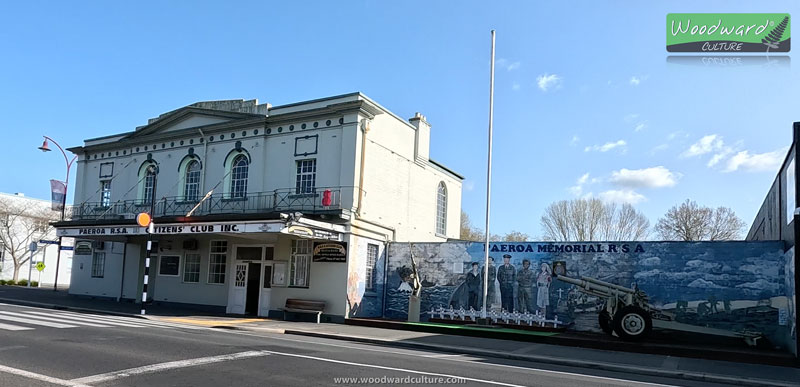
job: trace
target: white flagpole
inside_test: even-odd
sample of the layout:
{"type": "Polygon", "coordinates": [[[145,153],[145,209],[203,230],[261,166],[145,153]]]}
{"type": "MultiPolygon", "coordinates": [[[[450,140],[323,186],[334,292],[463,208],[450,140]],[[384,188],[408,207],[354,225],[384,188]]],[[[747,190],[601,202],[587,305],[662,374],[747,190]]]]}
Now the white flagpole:
{"type": "Polygon", "coordinates": [[[486,204],[485,245],[484,270],[483,280],[484,284],[483,289],[483,301],[481,315],[483,319],[487,318],[487,300],[489,281],[488,275],[489,273],[489,244],[490,232],[489,228],[490,220],[491,175],[492,143],[493,119],[493,99],[494,77],[495,51],[495,30],[491,30],[491,51],[490,74],[489,118],[488,152],[487,171],[487,189],[486,204]]]}

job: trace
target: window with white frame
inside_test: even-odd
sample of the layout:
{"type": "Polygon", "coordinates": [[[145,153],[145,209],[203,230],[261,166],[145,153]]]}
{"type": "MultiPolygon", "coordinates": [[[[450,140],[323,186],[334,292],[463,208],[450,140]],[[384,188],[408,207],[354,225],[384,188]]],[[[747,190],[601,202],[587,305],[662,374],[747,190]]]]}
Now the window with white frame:
{"type": "Polygon", "coordinates": [[[309,287],[309,282],[311,255],[311,240],[292,240],[292,254],[290,260],[290,281],[289,286],[300,287],[309,287]]]}
{"type": "Polygon", "coordinates": [[[366,271],[365,286],[367,290],[374,290],[375,286],[375,268],[377,260],[378,252],[378,245],[372,244],[367,244],[367,254],[366,271]]]}
{"type": "Polygon", "coordinates": [[[446,235],[447,213],[447,189],[444,182],[440,182],[438,187],[437,194],[436,221],[436,234],[442,235],[446,235]]]}
{"type": "Polygon", "coordinates": [[[227,241],[211,241],[209,260],[208,283],[211,284],[224,284],[226,271],[227,253],[228,250],[227,241]]]}
{"type": "Polygon", "coordinates": [[[111,180],[105,180],[100,182],[101,186],[101,192],[100,196],[101,204],[100,202],[101,207],[109,207],[111,203],[111,180]]]}
{"type": "Polygon", "coordinates": [[[42,234],[47,232],[49,227],[49,221],[46,219],[34,219],[33,222],[33,228],[34,232],[42,234]]]}
{"type": "Polygon", "coordinates": [[[232,164],[231,176],[230,198],[242,198],[246,197],[248,180],[249,161],[245,155],[237,155],[232,164]]]}
{"type": "Polygon", "coordinates": [[[101,252],[93,252],[92,262],[91,277],[96,278],[103,278],[104,276],[105,253],[101,252]]]}
{"type": "Polygon", "coordinates": [[[139,174],[139,182],[140,186],[139,191],[139,200],[140,204],[149,204],[154,197],[155,193],[154,191],[156,175],[158,170],[157,165],[151,161],[147,161],[140,167],[139,174]]]}
{"type": "Polygon", "coordinates": [[[183,282],[188,283],[198,283],[200,278],[200,274],[201,258],[200,254],[187,253],[185,257],[184,267],[183,274],[183,282]]]}
{"type": "Polygon", "coordinates": [[[191,160],[186,166],[184,180],[184,199],[188,201],[196,201],[199,199],[201,166],[198,160],[191,160]]]}
{"type": "Polygon", "coordinates": [[[316,176],[316,159],[309,159],[305,160],[299,160],[296,162],[297,166],[296,183],[296,193],[298,194],[314,192],[316,176]]]}

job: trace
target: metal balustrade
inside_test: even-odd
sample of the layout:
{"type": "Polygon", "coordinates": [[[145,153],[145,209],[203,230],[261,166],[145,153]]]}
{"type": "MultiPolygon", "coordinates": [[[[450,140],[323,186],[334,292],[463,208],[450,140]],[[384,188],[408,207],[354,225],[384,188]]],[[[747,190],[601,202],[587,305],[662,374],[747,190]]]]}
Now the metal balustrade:
{"type": "MultiPolygon", "coordinates": [[[[206,200],[199,198],[192,200],[182,196],[161,197],[155,201],[154,217],[176,217],[185,216],[197,205],[192,217],[199,216],[229,214],[254,214],[291,211],[298,211],[305,214],[326,213],[342,209],[343,194],[352,201],[357,191],[356,187],[317,187],[310,192],[298,193],[295,188],[252,193],[248,193],[242,197],[233,197],[226,193],[211,194],[206,200]]],[[[150,212],[150,203],[139,200],[114,201],[110,206],[103,206],[101,202],[85,202],[70,207],[66,217],[68,221],[129,219],[134,219],[137,213],[150,212]]]]}

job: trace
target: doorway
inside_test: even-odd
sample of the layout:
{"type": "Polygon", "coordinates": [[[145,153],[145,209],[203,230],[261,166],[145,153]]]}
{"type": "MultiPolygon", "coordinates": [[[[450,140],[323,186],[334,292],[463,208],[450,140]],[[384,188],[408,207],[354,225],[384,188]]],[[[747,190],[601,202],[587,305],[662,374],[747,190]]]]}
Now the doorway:
{"type": "Polygon", "coordinates": [[[247,288],[246,292],[245,315],[258,315],[259,303],[259,293],[261,281],[260,275],[261,273],[261,263],[250,262],[248,265],[247,288]]]}
{"type": "Polygon", "coordinates": [[[228,303],[226,312],[233,314],[242,314],[258,316],[268,316],[270,307],[270,295],[273,252],[273,246],[263,245],[236,245],[234,249],[234,259],[229,290],[228,303]]]}

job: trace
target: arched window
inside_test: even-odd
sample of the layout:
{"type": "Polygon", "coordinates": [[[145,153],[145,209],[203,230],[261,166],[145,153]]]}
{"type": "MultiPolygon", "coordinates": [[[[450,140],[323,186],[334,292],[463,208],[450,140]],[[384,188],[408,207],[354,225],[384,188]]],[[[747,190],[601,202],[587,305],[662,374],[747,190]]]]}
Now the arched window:
{"type": "Polygon", "coordinates": [[[185,170],[184,185],[184,199],[188,201],[197,201],[199,197],[200,186],[201,164],[196,160],[192,160],[187,163],[185,170]]]}
{"type": "Polygon", "coordinates": [[[152,161],[147,161],[139,168],[139,195],[138,195],[140,204],[150,204],[153,199],[155,194],[154,190],[156,175],[158,172],[158,167],[156,163],[152,161]]]}
{"type": "Polygon", "coordinates": [[[230,191],[230,198],[245,198],[247,191],[249,161],[245,155],[237,155],[234,159],[231,165],[230,191]]]}
{"type": "Polygon", "coordinates": [[[446,235],[447,215],[447,190],[446,186],[443,181],[438,184],[437,196],[436,219],[436,234],[442,235],[446,235]]]}

